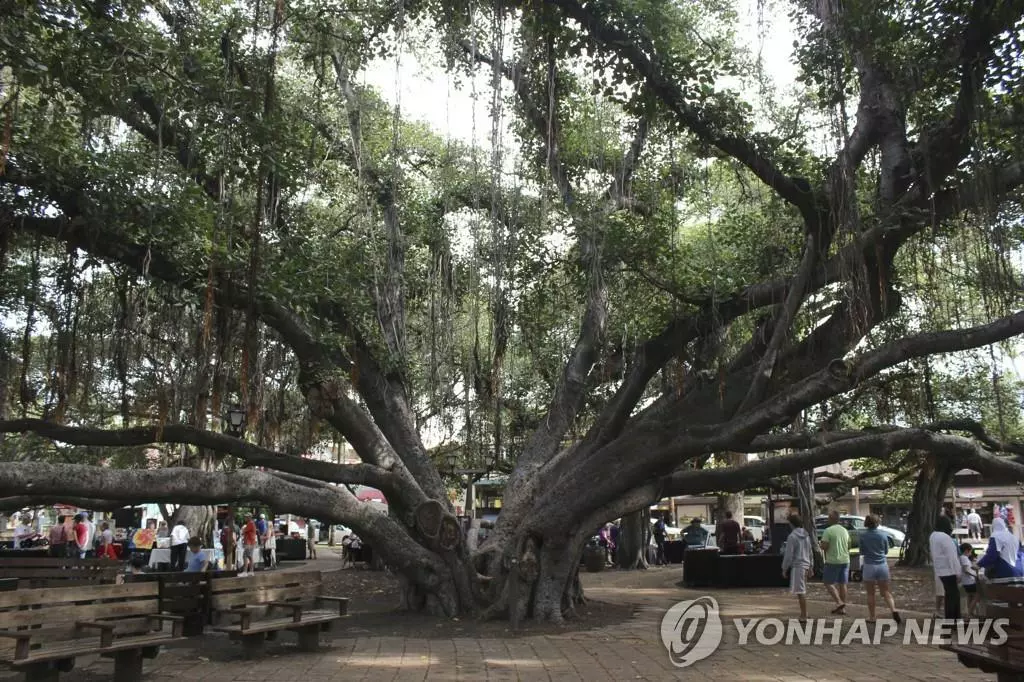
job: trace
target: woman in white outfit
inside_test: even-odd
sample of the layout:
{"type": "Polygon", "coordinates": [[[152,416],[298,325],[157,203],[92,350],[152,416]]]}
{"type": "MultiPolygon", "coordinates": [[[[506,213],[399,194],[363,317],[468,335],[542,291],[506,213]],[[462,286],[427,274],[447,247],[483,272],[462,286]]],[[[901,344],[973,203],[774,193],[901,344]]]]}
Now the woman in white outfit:
{"type": "Polygon", "coordinates": [[[929,537],[929,545],[934,574],[937,580],[941,583],[944,594],[944,619],[960,619],[960,600],[959,582],[962,570],[959,558],[959,547],[952,536],[953,529],[951,520],[947,516],[941,515],[936,523],[935,529],[929,537]]]}
{"type": "Polygon", "coordinates": [[[806,621],[807,617],[806,590],[806,581],[812,572],[813,560],[813,547],[810,537],[804,528],[801,517],[796,513],[789,516],[789,522],[793,529],[786,540],[782,568],[783,577],[789,577],[790,583],[790,592],[797,596],[800,612],[800,622],[806,621]]]}

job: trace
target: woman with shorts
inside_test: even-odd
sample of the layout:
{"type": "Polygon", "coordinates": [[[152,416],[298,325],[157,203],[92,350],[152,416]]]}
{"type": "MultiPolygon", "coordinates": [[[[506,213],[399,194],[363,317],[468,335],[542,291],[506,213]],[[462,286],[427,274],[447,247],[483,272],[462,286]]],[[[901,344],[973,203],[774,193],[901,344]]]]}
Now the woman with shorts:
{"type": "Polygon", "coordinates": [[[863,581],[866,587],[869,616],[868,622],[873,623],[876,619],[876,587],[892,613],[892,617],[897,623],[901,623],[901,617],[895,606],[894,598],[890,589],[890,576],[887,558],[889,547],[888,535],[878,530],[878,517],[869,514],[865,519],[866,530],[859,536],[859,547],[862,563],[863,581]]]}

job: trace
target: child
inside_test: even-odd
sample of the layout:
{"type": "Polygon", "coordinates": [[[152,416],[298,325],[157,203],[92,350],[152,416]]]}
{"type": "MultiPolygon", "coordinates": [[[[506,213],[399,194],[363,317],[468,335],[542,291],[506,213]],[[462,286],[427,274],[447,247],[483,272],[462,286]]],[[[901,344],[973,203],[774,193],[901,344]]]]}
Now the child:
{"type": "Polygon", "coordinates": [[[977,588],[977,579],[978,577],[977,568],[974,562],[976,556],[972,545],[968,543],[964,543],[960,545],[960,555],[959,559],[962,569],[962,578],[961,583],[968,598],[967,617],[975,615],[975,611],[979,604],[980,600],[977,588]]]}
{"type": "Polygon", "coordinates": [[[188,542],[188,548],[190,551],[187,558],[187,563],[184,571],[201,573],[206,572],[209,566],[208,558],[202,549],[202,543],[200,537],[191,537],[188,542]]]}

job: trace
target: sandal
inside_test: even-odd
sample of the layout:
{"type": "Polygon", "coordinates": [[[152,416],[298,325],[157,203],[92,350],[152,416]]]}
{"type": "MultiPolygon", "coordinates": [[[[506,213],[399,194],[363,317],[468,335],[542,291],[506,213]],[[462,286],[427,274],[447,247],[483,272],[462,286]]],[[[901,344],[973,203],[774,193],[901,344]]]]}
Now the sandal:
{"type": "Polygon", "coordinates": [[[844,615],[846,608],[846,604],[842,604],[837,607],[830,612],[834,615],[844,615]]]}

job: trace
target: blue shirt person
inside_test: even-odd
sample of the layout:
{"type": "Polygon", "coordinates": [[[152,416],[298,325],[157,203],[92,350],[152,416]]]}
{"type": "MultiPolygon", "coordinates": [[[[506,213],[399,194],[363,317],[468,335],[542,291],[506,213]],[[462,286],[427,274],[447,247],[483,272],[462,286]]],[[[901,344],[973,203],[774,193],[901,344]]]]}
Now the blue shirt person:
{"type": "Polygon", "coordinates": [[[189,551],[185,572],[196,573],[206,572],[209,566],[209,561],[207,555],[203,552],[201,540],[196,537],[190,539],[189,544],[189,551]]]}

